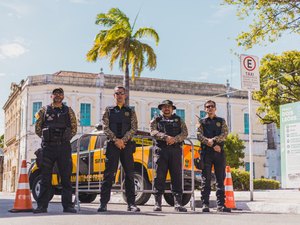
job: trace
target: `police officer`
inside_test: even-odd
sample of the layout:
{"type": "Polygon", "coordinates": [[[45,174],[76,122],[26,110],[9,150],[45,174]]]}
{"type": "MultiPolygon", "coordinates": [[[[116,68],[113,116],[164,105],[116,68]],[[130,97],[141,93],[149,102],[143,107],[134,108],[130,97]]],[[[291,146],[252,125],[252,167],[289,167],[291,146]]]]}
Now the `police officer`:
{"type": "Polygon", "coordinates": [[[57,164],[61,180],[62,190],[62,198],[63,212],[76,213],[76,211],[72,203],[72,188],[70,179],[72,170],[71,147],[70,142],[71,138],[77,133],[77,124],[76,117],[72,109],[63,104],[62,102],[64,98],[64,92],[62,88],[55,88],[52,92],[51,98],[53,102],[49,105],[41,108],[36,115],[36,120],[35,131],[38,136],[42,138],[42,158],[40,167],[41,173],[41,186],[40,193],[37,200],[37,207],[34,211],[34,213],[46,213],[47,211],[49,200],[49,189],[51,188],[52,172],[55,161],[57,164]]]}
{"type": "Polygon", "coordinates": [[[162,209],[161,205],[162,199],[162,195],[165,189],[165,183],[166,177],[168,170],[170,171],[172,188],[172,192],[174,197],[174,202],[175,210],[181,212],[187,212],[187,209],[182,206],[182,192],[183,194],[182,185],[182,144],[184,140],[188,135],[187,127],[184,121],[172,111],[176,108],[171,100],[166,100],[157,106],[162,111],[162,115],[157,116],[151,121],[150,126],[150,134],[157,140],[156,159],[156,176],[154,180],[154,184],[155,192],[154,196],[155,198],[155,202],[154,211],[161,211],[162,209]]]}
{"type": "Polygon", "coordinates": [[[232,211],[224,206],[225,200],[224,184],[225,174],[225,165],[226,165],[224,149],[224,142],[227,136],[228,132],[228,128],[224,119],[216,116],[216,104],[213,100],[208,100],[204,105],[205,110],[207,114],[205,118],[199,120],[199,123],[197,127],[197,136],[201,144],[202,152],[201,150],[202,170],[203,182],[201,188],[201,198],[203,205],[202,212],[209,212],[209,198],[211,190],[211,177],[212,165],[214,165],[214,169],[216,177],[217,185],[216,195],[217,197],[217,211],[224,212],[228,212],[232,211]]]}
{"type": "Polygon", "coordinates": [[[141,210],[135,205],[134,167],[133,154],[135,150],[135,143],[132,138],[137,129],[137,120],[135,111],[130,107],[125,105],[126,91],[123,86],[118,86],[114,88],[114,93],[115,105],[106,108],[103,117],[103,126],[104,132],[108,139],[106,154],[106,158],[104,175],[104,179],[101,188],[101,192],[100,207],[98,208],[98,212],[103,212],[107,211],[107,204],[110,199],[112,185],[115,179],[115,175],[118,167],[119,159],[125,172],[125,188],[128,206],[127,211],[137,212],[141,210]]]}

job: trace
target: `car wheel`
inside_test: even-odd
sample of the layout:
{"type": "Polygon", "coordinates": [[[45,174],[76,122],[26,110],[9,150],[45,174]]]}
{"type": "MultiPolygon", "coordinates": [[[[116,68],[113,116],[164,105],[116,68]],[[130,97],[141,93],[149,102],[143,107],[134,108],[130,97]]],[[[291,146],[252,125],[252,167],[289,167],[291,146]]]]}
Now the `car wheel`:
{"type": "MultiPolygon", "coordinates": [[[[148,181],[144,178],[142,176],[140,173],[134,173],[134,182],[136,194],[135,204],[138,205],[144,205],[150,199],[151,195],[151,193],[136,192],[138,191],[136,190],[142,190],[142,184],[144,184],[144,190],[151,190],[151,186],[148,181]]],[[[127,201],[126,195],[124,192],[123,194],[123,198],[126,203],[127,201]]],[[[123,186],[125,189],[125,185],[123,181],[123,186]]],[[[144,175],[146,175],[145,173],[144,175]]]]}
{"type": "MultiPolygon", "coordinates": [[[[37,201],[39,194],[40,196],[41,184],[41,180],[42,176],[40,175],[38,175],[34,180],[32,186],[32,194],[35,201],[37,201]]],[[[54,189],[51,185],[51,187],[48,191],[49,197],[49,201],[51,201],[54,195],[54,189]]]]}
{"type": "MultiPolygon", "coordinates": [[[[172,193],[165,193],[164,196],[165,201],[171,206],[174,206],[174,198],[172,193]]],[[[192,195],[190,194],[183,194],[182,197],[182,204],[183,206],[187,205],[190,201],[192,195]]],[[[189,190],[191,189],[188,189],[186,186],[185,190],[189,190]]]]}
{"type": "Polygon", "coordinates": [[[78,199],[79,197],[79,201],[82,203],[90,203],[94,201],[96,199],[97,195],[98,194],[90,194],[84,193],[80,193],[78,199]]]}

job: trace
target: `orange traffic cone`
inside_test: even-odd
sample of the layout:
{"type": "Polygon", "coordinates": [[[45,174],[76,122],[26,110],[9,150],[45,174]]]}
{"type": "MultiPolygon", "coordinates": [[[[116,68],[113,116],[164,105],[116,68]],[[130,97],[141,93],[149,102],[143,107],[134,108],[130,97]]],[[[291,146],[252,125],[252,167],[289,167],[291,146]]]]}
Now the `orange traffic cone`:
{"type": "Polygon", "coordinates": [[[233,184],[230,170],[230,166],[226,166],[226,177],[224,181],[225,191],[225,197],[226,195],[225,202],[225,206],[228,208],[235,209],[236,207],[235,201],[234,199],[233,184]]]}
{"type": "Polygon", "coordinates": [[[13,213],[20,212],[32,212],[33,210],[31,198],[31,194],[29,186],[29,181],[28,177],[27,172],[26,160],[23,160],[22,163],[19,180],[18,187],[16,194],[14,206],[14,208],[8,211],[13,213]]]}

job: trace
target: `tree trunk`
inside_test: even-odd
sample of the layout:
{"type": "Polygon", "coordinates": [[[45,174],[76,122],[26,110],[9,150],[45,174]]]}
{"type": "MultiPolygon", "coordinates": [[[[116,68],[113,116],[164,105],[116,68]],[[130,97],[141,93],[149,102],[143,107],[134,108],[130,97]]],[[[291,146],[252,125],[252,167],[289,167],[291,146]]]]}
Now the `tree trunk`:
{"type": "Polygon", "coordinates": [[[124,74],[123,84],[126,90],[126,94],[127,96],[125,101],[125,105],[128,106],[129,106],[129,102],[130,94],[129,96],[130,91],[128,90],[130,90],[129,81],[129,64],[130,63],[126,62],[125,75],[124,74]]]}

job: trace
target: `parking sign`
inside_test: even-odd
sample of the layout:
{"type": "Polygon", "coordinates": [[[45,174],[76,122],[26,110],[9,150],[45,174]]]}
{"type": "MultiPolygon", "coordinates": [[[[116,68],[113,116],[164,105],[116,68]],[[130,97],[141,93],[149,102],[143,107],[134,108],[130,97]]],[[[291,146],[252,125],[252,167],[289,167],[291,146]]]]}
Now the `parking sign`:
{"type": "Polygon", "coordinates": [[[260,86],[259,67],[259,60],[257,56],[243,55],[240,56],[241,77],[241,89],[243,90],[252,91],[256,91],[260,90],[260,86]]]}

